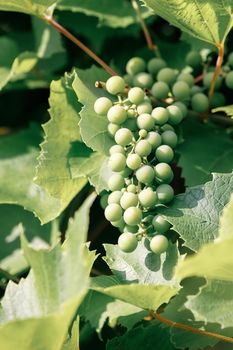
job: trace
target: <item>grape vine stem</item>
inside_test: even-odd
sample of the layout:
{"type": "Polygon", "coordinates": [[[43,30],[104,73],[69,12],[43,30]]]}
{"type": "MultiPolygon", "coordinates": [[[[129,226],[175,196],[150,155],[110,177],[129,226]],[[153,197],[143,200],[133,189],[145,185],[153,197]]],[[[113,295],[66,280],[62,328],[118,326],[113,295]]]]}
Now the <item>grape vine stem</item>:
{"type": "Polygon", "coordinates": [[[192,327],[181,323],[175,322],[171,320],[167,319],[161,315],[162,314],[156,312],[155,314],[153,311],[152,316],[153,318],[169,326],[179,328],[190,332],[199,334],[210,337],[218,339],[220,341],[228,342],[229,343],[233,343],[233,338],[225,336],[219,334],[201,330],[197,328],[192,327]]]}
{"type": "Polygon", "coordinates": [[[53,26],[56,30],[62,34],[76,45],[95,61],[111,75],[119,75],[108,65],[98,56],[90,49],[77,38],[71,33],[57,22],[53,17],[49,16],[45,16],[44,19],[46,22],[53,26]]]}
{"type": "Polygon", "coordinates": [[[209,95],[209,99],[211,99],[213,95],[215,87],[215,86],[217,79],[221,72],[221,69],[224,57],[224,45],[223,43],[219,43],[217,46],[218,50],[218,57],[216,63],[215,69],[212,81],[211,80],[211,84],[208,95],[209,95]]]}

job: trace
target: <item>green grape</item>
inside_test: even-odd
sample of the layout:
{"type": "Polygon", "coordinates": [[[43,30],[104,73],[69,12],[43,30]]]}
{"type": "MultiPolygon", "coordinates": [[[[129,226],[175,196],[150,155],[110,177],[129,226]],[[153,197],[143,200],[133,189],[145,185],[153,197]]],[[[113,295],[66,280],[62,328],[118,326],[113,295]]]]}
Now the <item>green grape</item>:
{"type": "Polygon", "coordinates": [[[122,125],[123,127],[128,129],[134,132],[138,130],[137,125],[137,119],[135,118],[128,118],[122,125]]]}
{"type": "Polygon", "coordinates": [[[133,139],[133,135],[131,131],[129,129],[125,128],[118,129],[115,135],[115,139],[116,143],[122,146],[126,146],[130,144],[131,143],[133,139]]]}
{"type": "Polygon", "coordinates": [[[131,192],[124,192],[124,193],[121,198],[120,203],[121,207],[124,209],[126,209],[130,207],[134,207],[138,205],[138,195],[131,192]]]}
{"type": "Polygon", "coordinates": [[[157,254],[161,254],[165,252],[166,252],[167,249],[169,244],[168,241],[168,240],[165,236],[161,235],[157,235],[153,237],[150,242],[150,248],[153,253],[157,254]]]}
{"type": "Polygon", "coordinates": [[[194,51],[190,51],[186,57],[186,61],[187,65],[191,66],[193,68],[198,68],[202,63],[202,58],[200,54],[198,52],[194,51]]]}
{"type": "Polygon", "coordinates": [[[170,146],[171,148],[175,148],[178,142],[178,138],[175,132],[170,130],[166,130],[168,131],[164,131],[161,135],[163,144],[166,145],[170,146]]]}
{"type": "Polygon", "coordinates": [[[178,101],[174,103],[173,104],[173,105],[178,107],[181,111],[183,115],[183,119],[184,118],[188,115],[188,110],[187,106],[182,102],[178,101]]]}
{"type": "Polygon", "coordinates": [[[125,183],[124,178],[122,175],[115,173],[117,174],[112,174],[109,179],[108,182],[108,186],[111,191],[115,191],[120,190],[124,187],[125,183]]]}
{"type": "Polygon", "coordinates": [[[159,162],[171,163],[170,162],[172,161],[174,157],[174,153],[171,147],[167,145],[160,145],[156,150],[156,157],[159,162]]]}
{"type": "Polygon", "coordinates": [[[194,85],[191,89],[191,96],[192,96],[198,93],[202,93],[203,89],[203,88],[197,85],[194,85]]]}
{"type": "Polygon", "coordinates": [[[144,129],[148,131],[152,129],[153,129],[155,122],[152,116],[149,114],[144,113],[144,114],[139,115],[137,119],[137,124],[139,129],[144,129]]]}
{"type": "Polygon", "coordinates": [[[173,172],[171,168],[168,164],[163,162],[164,163],[159,163],[154,167],[156,179],[158,182],[170,183],[172,180],[174,176],[173,172]]]}
{"type": "Polygon", "coordinates": [[[166,204],[170,202],[171,202],[174,197],[174,191],[172,187],[170,185],[166,184],[162,184],[157,187],[156,191],[158,199],[161,204],[166,204]]]}
{"type": "Polygon", "coordinates": [[[168,231],[171,226],[169,222],[167,220],[166,221],[162,215],[157,215],[153,218],[152,223],[152,224],[156,231],[160,233],[161,234],[162,234],[168,231]]]}
{"type": "Polygon", "coordinates": [[[161,127],[161,131],[171,131],[175,132],[175,129],[169,124],[165,124],[161,127]]]}
{"type": "Polygon", "coordinates": [[[228,56],[228,63],[232,68],[233,66],[233,52],[231,52],[228,56]]]}
{"type": "Polygon", "coordinates": [[[119,76],[111,76],[106,82],[106,90],[111,94],[116,95],[120,93],[123,93],[125,88],[125,82],[123,78],[119,76]]]}
{"type": "Polygon", "coordinates": [[[107,220],[110,221],[117,221],[121,219],[123,214],[122,209],[119,204],[114,203],[110,203],[106,208],[104,213],[107,220]]]}
{"type": "Polygon", "coordinates": [[[137,107],[137,111],[139,115],[145,113],[151,114],[150,113],[152,112],[152,108],[153,108],[150,102],[146,101],[144,101],[144,102],[138,105],[137,107]]]}
{"type": "Polygon", "coordinates": [[[120,204],[120,200],[122,196],[122,192],[119,190],[115,191],[114,191],[108,195],[108,204],[116,203],[114,204],[120,204]]]}
{"type": "Polygon", "coordinates": [[[127,117],[127,113],[123,107],[118,105],[113,105],[109,110],[107,114],[107,117],[110,123],[118,124],[122,124],[126,119],[127,117]]]}
{"type": "Polygon", "coordinates": [[[136,111],[132,108],[130,108],[129,110],[128,108],[127,114],[128,118],[132,119],[136,117],[137,115],[136,111]]]}
{"type": "Polygon", "coordinates": [[[198,93],[194,95],[191,100],[191,106],[194,111],[200,113],[207,112],[209,108],[209,102],[208,98],[205,94],[201,93],[198,93]]]}
{"type": "Polygon", "coordinates": [[[182,121],[183,117],[183,114],[180,108],[174,105],[171,105],[167,107],[167,109],[169,117],[169,123],[173,125],[177,125],[178,124],[182,121]]]}
{"type": "Polygon", "coordinates": [[[165,61],[163,59],[159,58],[153,58],[148,61],[147,68],[150,74],[156,75],[161,69],[166,67],[167,65],[165,61]]]}
{"type": "Polygon", "coordinates": [[[132,153],[127,156],[126,163],[127,165],[130,169],[135,170],[139,168],[142,162],[142,161],[141,157],[138,154],[132,153]]]}
{"type": "Polygon", "coordinates": [[[126,85],[131,86],[133,85],[133,76],[128,74],[126,74],[123,76],[124,82],[125,80],[126,85]]]}
{"type": "Polygon", "coordinates": [[[144,101],[144,99],[145,95],[143,90],[139,87],[134,87],[130,89],[128,93],[128,98],[131,103],[138,105],[144,101]]]}
{"type": "Polygon", "coordinates": [[[156,204],[157,200],[157,196],[156,192],[154,192],[152,188],[148,187],[149,188],[144,189],[138,194],[138,198],[141,205],[146,208],[150,208],[154,206],[156,204]]]}
{"type": "Polygon", "coordinates": [[[160,81],[164,82],[169,85],[171,85],[175,82],[176,78],[176,71],[174,69],[168,68],[164,68],[160,70],[157,75],[157,80],[160,81]]]}
{"type": "Polygon", "coordinates": [[[120,172],[124,170],[126,166],[126,158],[123,154],[119,153],[115,153],[110,156],[109,161],[108,163],[111,170],[116,172],[120,172]]]}
{"type": "Polygon", "coordinates": [[[229,89],[233,89],[233,71],[230,71],[226,76],[225,81],[226,85],[229,89]]]}
{"type": "Polygon", "coordinates": [[[182,81],[178,81],[173,85],[172,90],[172,92],[175,98],[181,100],[187,100],[190,96],[190,88],[188,84],[186,82],[182,81]]]}
{"type": "Polygon", "coordinates": [[[138,232],[138,226],[134,226],[126,225],[125,224],[124,229],[125,232],[136,233],[138,232]]]}
{"type": "Polygon", "coordinates": [[[153,83],[153,79],[151,75],[147,73],[143,72],[142,73],[138,73],[134,78],[134,85],[144,89],[145,88],[151,89],[150,88],[152,87],[153,83]]]}
{"type": "Polygon", "coordinates": [[[122,146],[118,145],[113,145],[109,150],[109,154],[111,155],[116,153],[120,153],[124,155],[125,153],[124,148],[122,146]]]}
{"type": "Polygon", "coordinates": [[[162,141],[161,137],[159,133],[155,131],[150,131],[147,135],[146,140],[149,142],[153,149],[157,149],[156,148],[161,145],[162,141]]]}
{"type": "Polygon", "coordinates": [[[126,224],[129,225],[133,226],[137,225],[141,222],[142,218],[142,212],[140,208],[133,206],[134,207],[130,207],[125,210],[123,217],[126,224]]]}
{"type": "Polygon", "coordinates": [[[115,136],[116,132],[120,129],[120,126],[118,124],[110,123],[109,122],[107,129],[108,127],[108,131],[110,135],[115,136]]]}
{"type": "Polygon", "coordinates": [[[138,244],[137,237],[133,234],[129,232],[125,232],[121,234],[118,239],[118,245],[121,251],[125,252],[126,253],[130,253],[134,251],[137,247],[138,244]]]}
{"type": "Polygon", "coordinates": [[[148,130],[143,129],[139,130],[139,136],[142,138],[146,138],[148,133],[147,131],[148,130]]]}
{"type": "MultiPolygon", "coordinates": [[[[209,72],[205,74],[203,81],[203,85],[208,89],[210,88],[211,84],[214,74],[214,72],[209,72]]],[[[222,77],[218,76],[218,77],[215,84],[215,90],[217,90],[221,88],[222,82],[222,77]]]]}
{"type": "Polygon", "coordinates": [[[162,107],[155,107],[152,112],[152,116],[154,119],[156,124],[161,125],[165,124],[168,120],[169,118],[169,114],[167,109],[162,107]]]}
{"type": "Polygon", "coordinates": [[[148,141],[146,140],[142,140],[138,141],[135,147],[135,153],[142,157],[146,157],[147,156],[151,153],[152,149],[152,147],[148,141]]]}
{"type": "MultiPolygon", "coordinates": [[[[126,72],[130,75],[135,75],[141,72],[145,71],[146,67],[146,63],[145,62],[142,58],[138,57],[132,57],[127,63],[126,68],[126,72]]],[[[132,85],[131,83],[130,85],[132,85]]]]}
{"type": "Polygon", "coordinates": [[[136,172],[136,177],[138,181],[144,184],[151,184],[153,181],[155,176],[155,172],[153,168],[149,165],[142,165],[136,172]]]}
{"type": "Polygon", "coordinates": [[[121,220],[115,221],[110,221],[112,226],[117,227],[118,229],[123,231],[125,224],[123,218],[119,219],[121,220]]]}
{"type": "Polygon", "coordinates": [[[167,98],[167,97],[169,93],[170,89],[167,83],[163,82],[164,81],[159,81],[154,83],[151,89],[151,95],[158,99],[163,99],[167,98]]]}
{"type": "Polygon", "coordinates": [[[185,82],[189,85],[190,89],[194,84],[194,79],[193,75],[192,75],[189,73],[182,73],[177,77],[177,81],[181,81],[185,82]]]}
{"type": "Polygon", "coordinates": [[[121,170],[121,174],[124,178],[128,178],[130,175],[131,177],[132,171],[130,168],[126,167],[122,172],[121,170]]]}
{"type": "Polygon", "coordinates": [[[100,205],[102,209],[105,209],[106,208],[108,204],[108,199],[109,195],[110,194],[106,193],[102,195],[101,194],[100,201],[100,205]]]}
{"type": "Polygon", "coordinates": [[[134,184],[130,184],[129,186],[128,184],[127,190],[128,192],[135,193],[137,192],[137,188],[134,184]]]}
{"type": "Polygon", "coordinates": [[[222,93],[218,92],[214,92],[210,101],[210,106],[211,108],[215,108],[220,107],[226,105],[226,99],[224,95],[222,93]]]}
{"type": "Polygon", "coordinates": [[[94,111],[99,115],[106,115],[108,111],[112,106],[112,102],[109,98],[103,97],[99,97],[95,102],[94,107],[94,111]]]}

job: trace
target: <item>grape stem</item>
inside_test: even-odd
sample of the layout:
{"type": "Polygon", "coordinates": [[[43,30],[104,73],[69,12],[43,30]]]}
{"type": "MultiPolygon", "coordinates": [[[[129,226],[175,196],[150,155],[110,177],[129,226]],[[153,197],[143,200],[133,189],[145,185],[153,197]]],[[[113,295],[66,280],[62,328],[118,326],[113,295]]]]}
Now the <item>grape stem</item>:
{"type": "Polygon", "coordinates": [[[214,92],[216,82],[219,75],[220,74],[223,61],[224,57],[224,45],[223,43],[219,43],[217,46],[218,50],[218,57],[216,63],[214,74],[212,79],[211,84],[208,95],[210,100],[211,100],[212,96],[214,92]]]}
{"type": "Polygon", "coordinates": [[[155,52],[158,57],[162,57],[161,56],[158,46],[154,44],[151,35],[147,26],[144,20],[141,12],[140,7],[137,0],[131,0],[132,6],[135,11],[142,29],[149,49],[155,52]]]}
{"type": "Polygon", "coordinates": [[[201,330],[197,328],[192,327],[181,323],[175,322],[164,317],[159,313],[155,312],[157,313],[152,312],[152,317],[165,324],[169,326],[179,328],[190,332],[199,334],[214,338],[224,342],[233,343],[233,338],[225,336],[219,334],[201,330]]]}
{"type": "Polygon", "coordinates": [[[94,60],[104,69],[111,75],[119,75],[109,66],[98,56],[90,49],[77,38],[66,29],[62,26],[51,16],[46,16],[42,18],[49,24],[53,26],[56,30],[62,34],[76,45],[89,56],[94,60]]]}

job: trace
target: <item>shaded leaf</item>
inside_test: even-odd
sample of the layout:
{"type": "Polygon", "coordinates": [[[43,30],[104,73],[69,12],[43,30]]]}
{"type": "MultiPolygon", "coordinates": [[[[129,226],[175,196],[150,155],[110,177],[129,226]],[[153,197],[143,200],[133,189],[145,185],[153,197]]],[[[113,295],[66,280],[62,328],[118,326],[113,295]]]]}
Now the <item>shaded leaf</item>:
{"type": "Polygon", "coordinates": [[[56,3],[56,0],[19,0],[21,1],[15,0],[0,0],[0,10],[4,11],[8,11],[21,12],[34,15],[41,16],[46,13],[46,10],[52,5],[56,3]]]}

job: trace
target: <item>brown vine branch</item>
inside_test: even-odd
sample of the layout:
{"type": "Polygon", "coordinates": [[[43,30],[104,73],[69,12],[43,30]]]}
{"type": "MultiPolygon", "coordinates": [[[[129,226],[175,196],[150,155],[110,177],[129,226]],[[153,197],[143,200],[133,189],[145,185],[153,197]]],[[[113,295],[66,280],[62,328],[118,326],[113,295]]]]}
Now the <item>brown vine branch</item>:
{"type": "Polygon", "coordinates": [[[57,22],[53,18],[49,16],[45,16],[44,19],[58,31],[75,44],[89,56],[94,60],[111,75],[119,75],[109,66],[98,56],[84,44],[66,29],[57,22]]]}
{"type": "Polygon", "coordinates": [[[214,92],[216,82],[219,75],[220,74],[223,61],[224,57],[224,44],[222,43],[221,42],[218,46],[218,57],[216,63],[215,69],[212,81],[211,80],[211,84],[208,95],[209,95],[209,99],[211,99],[214,92]]]}
{"type": "Polygon", "coordinates": [[[178,328],[194,333],[210,337],[218,339],[220,341],[228,342],[229,343],[233,343],[233,338],[225,336],[219,334],[201,330],[197,328],[192,327],[181,323],[175,322],[171,320],[167,319],[160,314],[158,313],[153,313],[153,318],[154,318],[163,323],[171,327],[175,327],[178,328]]]}
{"type": "Polygon", "coordinates": [[[141,12],[140,7],[137,0],[131,0],[132,6],[135,11],[142,29],[147,43],[148,48],[156,53],[156,55],[160,57],[161,56],[160,53],[158,46],[154,44],[151,35],[145,22],[142,16],[141,12]]]}

